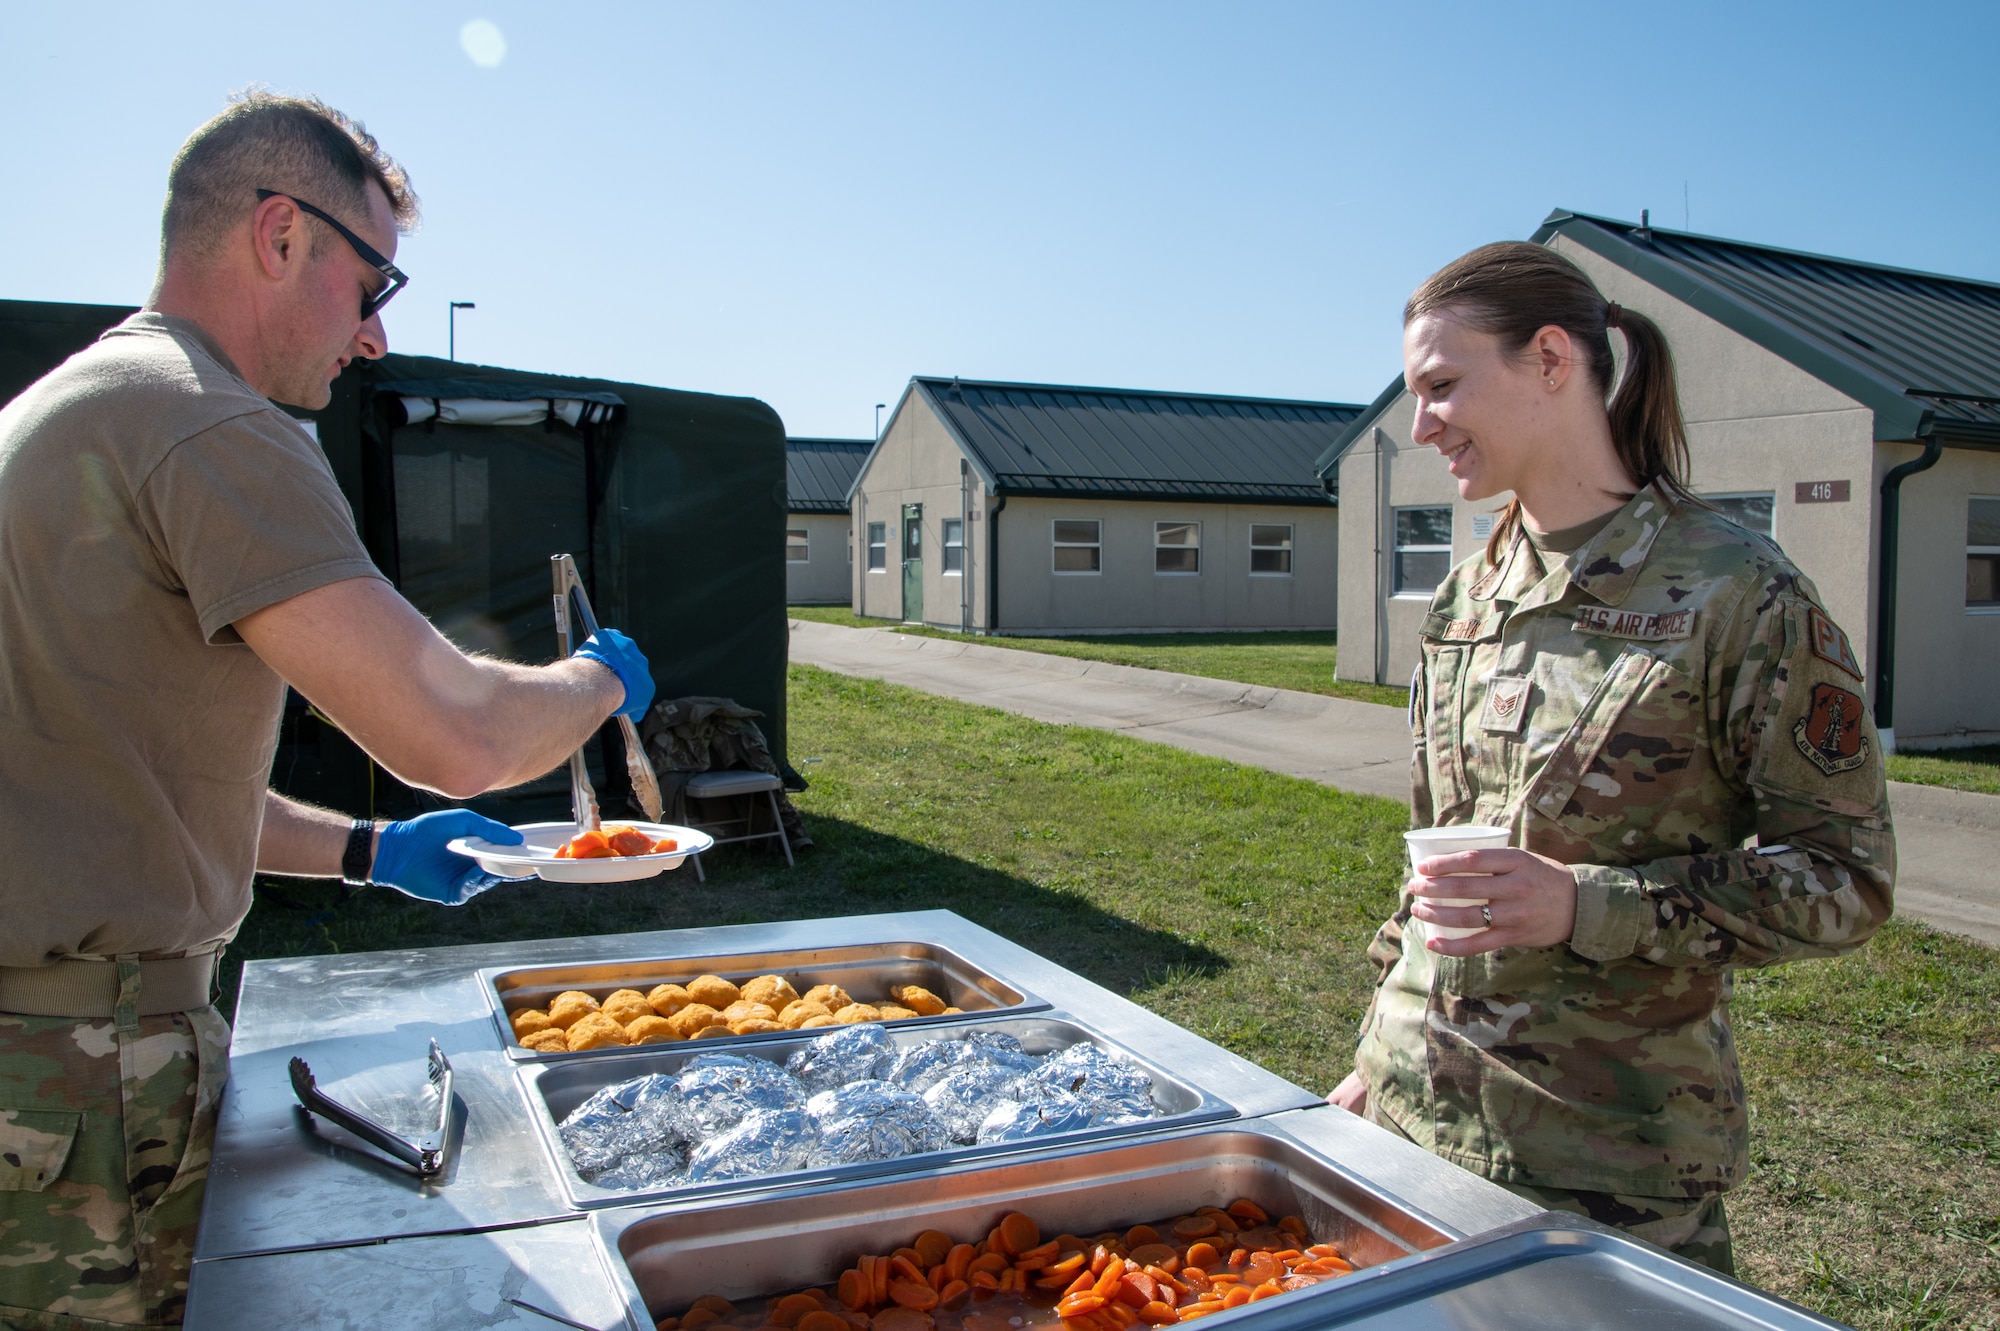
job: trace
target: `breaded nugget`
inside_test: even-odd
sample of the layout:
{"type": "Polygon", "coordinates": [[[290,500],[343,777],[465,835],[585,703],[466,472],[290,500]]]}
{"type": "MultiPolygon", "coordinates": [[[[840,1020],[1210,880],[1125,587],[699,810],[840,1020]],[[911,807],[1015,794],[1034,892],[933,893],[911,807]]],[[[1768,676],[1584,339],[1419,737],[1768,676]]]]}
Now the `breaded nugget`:
{"type": "Polygon", "coordinates": [[[691,1039],[702,1030],[722,1022],[720,1013],[710,1006],[700,1003],[691,1003],[668,1019],[675,1032],[683,1039],[691,1039]]]}
{"type": "Polygon", "coordinates": [[[511,1013],[510,1022],[516,1038],[524,1040],[528,1036],[545,1030],[556,1029],[556,1025],[547,1012],[539,1009],[525,1009],[511,1013]]]}
{"type": "Polygon", "coordinates": [[[829,1027],[838,1023],[832,1015],[814,1015],[801,1022],[798,1028],[802,1030],[829,1027]]]}
{"type": "Polygon", "coordinates": [[[778,1015],[769,1005],[740,999],[722,1010],[721,1014],[724,1022],[733,1026],[740,1021],[755,1019],[775,1022],[778,1015]]]}
{"type": "Polygon", "coordinates": [[[803,997],[807,1000],[821,1003],[831,1012],[836,1013],[854,1001],[840,985],[824,984],[812,987],[803,997]]]}
{"type": "Polygon", "coordinates": [[[568,1049],[566,1032],[559,1028],[552,1027],[524,1036],[520,1042],[523,1047],[538,1052],[564,1052],[568,1049]]]}
{"type": "Polygon", "coordinates": [[[838,1024],[855,1024],[882,1020],[882,1014],[880,1009],[872,1005],[860,1003],[851,1003],[835,1011],[832,1019],[838,1024]]]}
{"type": "Polygon", "coordinates": [[[626,1034],[630,1043],[636,1045],[677,1041],[681,1038],[673,1029],[668,1019],[650,1013],[637,1018],[626,1025],[626,1034]]]}
{"type": "Polygon", "coordinates": [[[725,1037],[735,1034],[727,1025],[714,1025],[706,1028],[696,1033],[694,1039],[725,1037]]]}
{"type": "Polygon", "coordinates": [[[902,1006],[910,1009],[921,1015],[930,1016],[942,1014],[947,1006],[936,994],[920,986],[907,985],[899,987],[891,986],[890,995],[902,1006]]]}
{"type": "Polygon", "coordinates": [[[671,1017],[695,1000],[681,985],[669,982],[655,986],[645,997],[647,1001],[661,1017],[671,1017]]]}
{"type": "Polygon", "coordinates": [[[585,1015],[567,1030],[567,1046],[570,1052],[629,1044],[629,1040],[623,1027],[610,1017],[600,1012],[585,1015]]]}
{"type": "Polygon", "coordinates": [[[741,997],[738,987],[726,979],[710,974],[705,974],[687,983],[685,987],[692,1000],[721,1010],[741,997]]]}
{"type": "Polygon", "coordinates": [[[580,991],[565,991],[552,1000],[548,1010],[554,1025],[566,1030],[584,1017],[599,1010],[598,1001],[587,993],[580,991]]]}
{"type": "Polygon", "coordinates": [[[631,991],[623,991],[606,999],[601,1009],[603,1013],[623,1025],[627,1025],[640,1018],[659,1015],[643,997],[631,991]]]}
{"type": "Polygon", "coordinates": [[[912,1019],[917,1017],[921,1014],[900,1005],[886,1003],[877,1006],[881,1020],[890,1021],[912,1019]]]}
{"type": "Polygon", "coordinates": [[[800,999],[786,1006],[780,1013],[778,1019],[781,1025],[789,1029],[799,1029],[808,1018],[815,1016],[824,1016],[831,1017],[831,1012],[821,1003],[807,999],[800,999]]]}
{"type": "Polygon", "coordinates": [[[783,1031],[787,1029],[774,1020],[748,1018],[730,1024],[729,1028],[734,1034],[741,1035],[783,1031]]]}
{"type": "Polygon", "coordinates": [[[791,1002],[795,1001],[800,997],[789,982],[776,974],[759,976],[748,981],[740,989],[740,999],[763,1004],[780,1011],[791,1002]]]}
{"type": "Polygon", "coordinates": [[[954,1006],[947,1006],[940,1015],[958,1015],[963,1014],[964,1010],[962,1008],[954,1006]]]}

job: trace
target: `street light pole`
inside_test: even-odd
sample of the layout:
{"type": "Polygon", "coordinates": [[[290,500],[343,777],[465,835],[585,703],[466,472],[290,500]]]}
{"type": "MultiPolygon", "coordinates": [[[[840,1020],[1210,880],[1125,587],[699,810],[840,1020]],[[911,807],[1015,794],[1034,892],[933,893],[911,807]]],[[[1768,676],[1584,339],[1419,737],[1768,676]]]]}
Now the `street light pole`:
{"type": "Polygon", "coordinates": [[[455,319],[457,311],[461,309],[471,310],[476,308],[476,303],[469,301],[450,301],[449,305],[448,324],[448,359],[455,362],[455,319]]]}
{"type": "Polygon", "coordinates": [[[885,409],[886,403],[877,403],[875,406],[875,437],[879,440],[881,433],[880,414],[885,409]]]}

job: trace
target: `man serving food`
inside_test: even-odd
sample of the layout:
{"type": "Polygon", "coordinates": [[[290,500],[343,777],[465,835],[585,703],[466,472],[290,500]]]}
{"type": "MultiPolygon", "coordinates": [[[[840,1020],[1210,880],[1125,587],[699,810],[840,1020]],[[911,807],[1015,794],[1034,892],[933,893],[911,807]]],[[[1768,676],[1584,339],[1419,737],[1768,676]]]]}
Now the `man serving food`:
{"type": "Polygon", "coordinates": [[[464,834],[517,843],[520,834],[462,809],[379,826],[287,800],[267,787],[286,685],[296,689],[402,781],[461,799],[551,770],[613,713],[641,717],[654,691],[643,655],[617,631],[598,632],[570,658],[538,669],[463,655],[382,579],[356,535],[350,510],[314,440],[273,402],[319,409],[344,365],[387,351],[380,310],[406,280],[392,259],[418,208],[405,173],[358,124],[318,101],[249,93],[194,133],[171,165],[157,285],[146,307],[0,409],[0,919],[0,1323],[41,1329],[179,1325],[226,1058],[228,1026],[211,1005],[216,960],[250,908],[253,872],[376,882],[417,897],[457,905],[489,881],[445,843],[464,834]]]}

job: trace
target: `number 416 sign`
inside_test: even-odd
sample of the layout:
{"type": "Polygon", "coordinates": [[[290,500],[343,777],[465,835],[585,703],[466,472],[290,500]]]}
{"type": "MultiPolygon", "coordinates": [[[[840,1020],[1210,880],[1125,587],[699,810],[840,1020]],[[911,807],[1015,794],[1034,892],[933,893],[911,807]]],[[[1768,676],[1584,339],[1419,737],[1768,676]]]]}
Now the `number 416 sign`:
{"type": "Polygon", "coordinates": [[[1803,481],[1795,483],[1795,503],[1801,504],[1814,503],[1838,503],[1849,502],[1851,493],[1851,482],[1845,479],[1835,480],[1803,481]]]}

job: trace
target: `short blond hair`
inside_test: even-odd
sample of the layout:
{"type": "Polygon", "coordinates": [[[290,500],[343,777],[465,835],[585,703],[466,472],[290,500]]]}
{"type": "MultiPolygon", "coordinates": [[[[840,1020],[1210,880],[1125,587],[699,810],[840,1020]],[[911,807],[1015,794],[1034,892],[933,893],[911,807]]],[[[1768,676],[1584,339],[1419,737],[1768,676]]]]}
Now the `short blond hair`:
{"type": "Polygon", "coordinates": [[[293,196],[339,215],[352,227],[370,214],[367,192],[371,184],[386,195],[399,232],[410,233],[418,222],[419,204],[405,171],[361,124],[316,98],[283,96],[254,88],[232,95],[227,108],[191,134],[173,159],[162,220],[161,261],[178,256],[201,258],[214,253],[229,230],[257,203],[256,190],[267,189],[293,196]]]}

